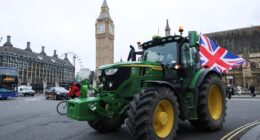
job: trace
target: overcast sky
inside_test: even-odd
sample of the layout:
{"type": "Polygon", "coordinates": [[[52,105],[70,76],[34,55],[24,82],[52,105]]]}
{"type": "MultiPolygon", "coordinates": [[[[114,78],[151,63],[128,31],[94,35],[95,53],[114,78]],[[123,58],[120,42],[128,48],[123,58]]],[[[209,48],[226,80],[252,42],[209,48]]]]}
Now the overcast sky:
{"type": "MultiPolygon", "coordinates": [[[[137,41],[145,42],[151,39],[153,35],[157,34],[159,28],[159,35],[164,36],[165,23],[168,18],[172,34],[177,31],[180,25],[184,26],[185,34],[190,30],[195,30],[202,33],[206,33],[233,29],[252,26],[253,25],[260,25],[260,0],[195,0],[107,0],[110,13],[115,25],[115,32],[114,61],[117,62],[121,59],[126,60],[129,50],[129,44],[136,46],[137,41]]],[[[31,42],[31,49],[35,52],[41,52],[41,46],[45,46],[45,52],[52,57],[54,48],[60,57],[67,52],[74,52],[80,57],[84,67],[94,70],[95,66],[95,23],[100,11],[103,0],[0,0],[0,38],[3,37],[0,46],[6,42],[6,35],[12,35],[11,41],[13,45],[18,48],[25,49],[27,40],[31,42]]]]}

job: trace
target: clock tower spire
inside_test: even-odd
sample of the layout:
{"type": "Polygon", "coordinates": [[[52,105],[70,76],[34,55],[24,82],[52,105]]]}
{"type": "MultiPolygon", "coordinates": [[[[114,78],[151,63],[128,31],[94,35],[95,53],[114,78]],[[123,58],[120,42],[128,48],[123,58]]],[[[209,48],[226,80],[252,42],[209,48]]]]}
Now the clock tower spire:
{"type": "Polygon", "coordinates": [[[96,22],[95,26],[96,42],[96,71],[100,65],[109,64],[114,62],[114,24],[112,18],[110,17],[109,8],[106,0],[104,0],[102,5],[100,14],[97,19],[96,22]]]}
{"type": "Polygon", "coordinates": [[[171,31],[169,26],[168,19],[166,21],[165,34],[165,36],[170,36],[171,35],[170,32],[171,31]]]}

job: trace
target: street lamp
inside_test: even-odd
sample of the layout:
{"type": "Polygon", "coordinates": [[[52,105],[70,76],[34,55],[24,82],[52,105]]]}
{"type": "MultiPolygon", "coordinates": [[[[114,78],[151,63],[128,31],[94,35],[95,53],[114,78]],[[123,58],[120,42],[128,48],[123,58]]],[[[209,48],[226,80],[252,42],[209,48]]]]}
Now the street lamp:
{"type": "Polygon", "coordinates": [[[75,64],[76,56],[74,54],[73,59],[74,63],[74,67],[75,69],[75,64]]]}
{"type": "Polygon", "coordinates": [[[74,75],[76,71],[75,64],[76,56],[74,54],[73,58],[74,68],[74,75]]]}

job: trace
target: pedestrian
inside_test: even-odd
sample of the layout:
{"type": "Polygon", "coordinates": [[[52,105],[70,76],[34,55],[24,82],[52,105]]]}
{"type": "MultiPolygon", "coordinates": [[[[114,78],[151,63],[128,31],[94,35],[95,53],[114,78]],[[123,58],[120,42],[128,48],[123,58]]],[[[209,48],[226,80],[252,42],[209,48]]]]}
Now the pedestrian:
{"type": "Polygon", "coordinates": [[[228,84],[226,92],[227,92],[228,99],[231,99],[231,96],[234,95],[234,90],[233,86],[232,86],[229,84],[228,84]]]}
{"type": "Polygon", "coordinates": [[[253,97],[257,96],[255,94],[255,88],[253,84],[251,84],[249,88],[252,98],[253,97]]]}

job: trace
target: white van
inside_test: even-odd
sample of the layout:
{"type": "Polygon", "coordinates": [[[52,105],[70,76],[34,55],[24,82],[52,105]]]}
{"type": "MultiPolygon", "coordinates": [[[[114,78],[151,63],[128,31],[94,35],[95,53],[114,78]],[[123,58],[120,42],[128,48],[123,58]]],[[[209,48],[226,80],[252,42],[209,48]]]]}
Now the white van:
{"type": "Polygon", "coordinates": [[[35,92],[34,89],[33,91],[31,86],[20,85],[22,86],[18,86],[18,95],[20,95],[24,96],[29,95],[34,96],[35,92]]]}

